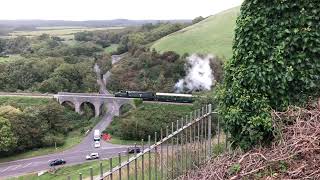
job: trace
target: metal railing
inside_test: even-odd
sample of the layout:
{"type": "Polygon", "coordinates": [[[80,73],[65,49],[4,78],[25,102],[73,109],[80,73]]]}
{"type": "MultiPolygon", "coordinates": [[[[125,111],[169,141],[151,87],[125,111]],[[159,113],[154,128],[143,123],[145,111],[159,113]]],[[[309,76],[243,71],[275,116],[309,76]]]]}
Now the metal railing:
{"type": "MultiPolygon", "coordinates": [[[[159,136],[155,131],[154,138],[154,144],[151,143],[151,137],[149,134],[147,146],[145,145],[143,139],[140,147],[141,151],[137,153],[137,145],[135,145],[134,152],[131,156],[129,148],[126,153],[118,153],[118,157],[110,158],[109,163],[108,171],[104,172],[103,169],[102,162],[100,162],[99,175],[94,177],[92,167],[90,170],[89,180],[97,179],[98,180],[106,179],[110,180],[117,179],[151,180],[158,179],[174,179],[186,173],[190,170],[208,161],[215,154],[227,147],[227,139],[221,131],[219,119],[215,118],[213,123],[213,117],[216,113],[211,111],[211,106],[210,104],[193,112],[189,115],[182,119],[172,123],[170,130],[168,125],[165,130],[161,129],[159,136]],[[118,163],[114,168],[113,163],[116,159],[118,163]],[[222,139],[225,139],[225,144],[222,143],[222,139]]],[[[82,173],[79,174],[79,179],[82,180],[82,173]]]]}

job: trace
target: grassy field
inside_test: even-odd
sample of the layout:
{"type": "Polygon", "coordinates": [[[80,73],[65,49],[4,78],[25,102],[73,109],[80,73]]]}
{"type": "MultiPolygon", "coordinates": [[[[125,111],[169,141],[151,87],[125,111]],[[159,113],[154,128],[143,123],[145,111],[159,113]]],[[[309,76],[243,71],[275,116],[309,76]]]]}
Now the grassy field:
{"type": "Polygon", "coordinates": [[[4,63],[16,60],[21,58],[21,56],[19,55],[11,55],[8,57],[0,57],[0,63],[4,63]]]}
{"type": "Polygon", "coordinates": [[[206,53],[204,54],[210,53],[222,57],[230,58],[232,54],[232,43],[234,35],[234,31],[236,18],[239,13],[239,7],[234,8],[209,17],[203,21],[188,27],[177,32],[169,35],[157,41],[153,44],[151,48],[154,48],[159,51],[175,51],[180,54],[187,53],[206,53]]]}
{"type": "Polygon", "coordinates": [[[53,101],[50,99],[46,98],[42,98],[24,97],[18,97],[0,96],[0,106],[5,105],[11,105],[20,108],[24,109],[26,107],[31,106],[35,106],[47,104],[49,101],[53,101]]]}
{"type": "Polygon", "coordinates": [[[108,47],[107,47],[104,49],[106,53],[111,53],[117,50],[118,46],[118,44],[112,44],[108,47]]]}
{"type": "Polygon", "coordinates": [[[113,27],[97,28],[77,27],[67,27],[63,26],[61,27],[57,26],[59,27],[40,27],[36,28],[39,30],[31,31],[15,31],[8,34],[10,35],[3,38],[7,38],[20,36],[33,37],[38,36],[42,34],[48,34],[52,36],[57,36],[63,38],[67,41],[69,40],[73,40],[74,36],[73,35],[78,32],[87,31],[91,31],[102,30],[100,31],[111,30],[121,29],[124,27],[113,27]]]}

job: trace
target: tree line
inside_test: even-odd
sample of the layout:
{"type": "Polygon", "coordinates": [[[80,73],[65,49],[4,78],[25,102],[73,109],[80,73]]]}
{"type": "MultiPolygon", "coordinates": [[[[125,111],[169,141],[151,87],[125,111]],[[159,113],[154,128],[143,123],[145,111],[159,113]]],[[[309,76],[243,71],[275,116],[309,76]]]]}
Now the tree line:
{"type": "Polygon", "coordinates": [[[48,100],[48,102],[38,105],[29,105],[22,107],[14,103],[5,103],[0,106],[0,153],[2,157],[15,153],[43,147],[62,146],[65,142],[65,138],[69,132],[90,125],[92,123],[87,116],[82,116],[69,109],[64,107],[52,100],[48,100]]]}

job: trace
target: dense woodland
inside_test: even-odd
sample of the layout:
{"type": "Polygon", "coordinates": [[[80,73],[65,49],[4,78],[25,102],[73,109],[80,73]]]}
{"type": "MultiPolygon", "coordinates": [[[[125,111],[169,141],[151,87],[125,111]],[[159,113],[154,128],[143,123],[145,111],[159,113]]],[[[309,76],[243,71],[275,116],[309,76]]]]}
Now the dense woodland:
{"type": "MultiPolygon", "coordinates": [[[[7,61],[0,64],[0,91],[27,91],[50,92],[55,93],[60,91],[77,92],[97,92],[98,88],[96,84],[96,77],[93,71],[93,67],[95,63],[101,66],[104,73],[111,68],[111,58],[110,54],[104,52],[104,49],[112,44],[119,44],[118,48],[114,54],[120,54],[128,51],[133,53],[138,49],[142,49],[150,43],[166,35],[181,29],[187,25],[181,24],[160,23],[162,24],[146,24],[140,27],[132,27],[119,30],[84,32],[75,33],[75,42],[69,43],[64,42],[62,38],[43,34],[40,36],[30,38],[19,36],[15,38],[0,40],[0,52],[2,56],[11,55],[19,55],[20,57],[13,61],[7,61]]],[[[133,56],[132,59],[137,58],[133,56]]]]}

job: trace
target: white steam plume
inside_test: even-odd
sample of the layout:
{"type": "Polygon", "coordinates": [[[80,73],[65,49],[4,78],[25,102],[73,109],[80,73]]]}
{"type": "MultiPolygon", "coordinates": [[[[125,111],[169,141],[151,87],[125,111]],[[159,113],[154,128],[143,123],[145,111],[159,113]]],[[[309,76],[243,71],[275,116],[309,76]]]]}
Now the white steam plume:
{"type": "Polygon", "coordinates": [[[214,58],[212,57],[214,56],[209,55],[203,58],[195,54],[193,54],[187,58],[187,62],[185,65],[186,73],[187,73],[184,79],[180,79],[175,85],[175,89],[177,93],[184,92],[196,91],[205,90],[210,90],[211,88],[215,83],[215,78],[214,78],[212,70],[210,66],[210,59],[214,58]]]}

